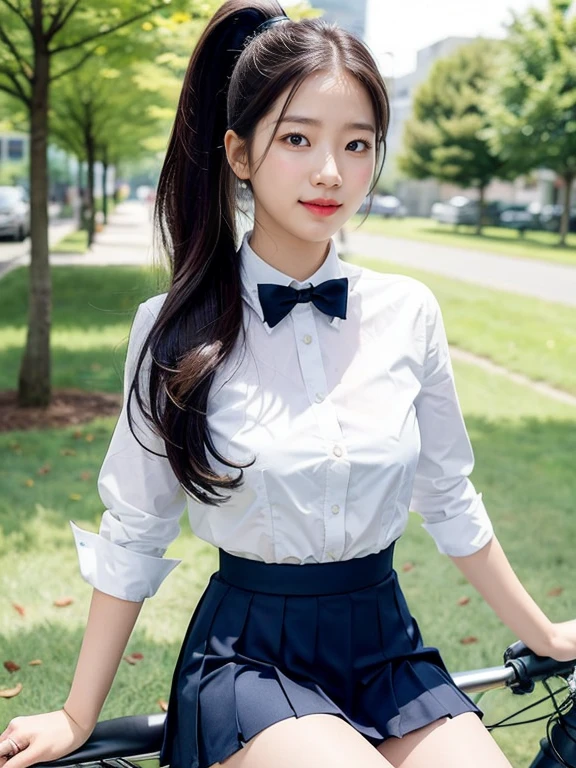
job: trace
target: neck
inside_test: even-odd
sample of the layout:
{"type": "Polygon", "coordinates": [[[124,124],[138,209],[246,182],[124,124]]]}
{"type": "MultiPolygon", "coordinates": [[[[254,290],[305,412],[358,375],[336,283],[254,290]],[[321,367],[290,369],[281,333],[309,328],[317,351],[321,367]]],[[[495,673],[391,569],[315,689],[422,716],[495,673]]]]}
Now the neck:
{"type": "Polygon", "coordinates": [[[303,240],[284,232],[281,236],[277,236],[273,233],[265,232],[255,223],[252,234],[248,242],[253,251],[271,266],[299,282],[304,282],[316,272],[324,262],[330,250],[330,241],[312,242],[303,240]]]}

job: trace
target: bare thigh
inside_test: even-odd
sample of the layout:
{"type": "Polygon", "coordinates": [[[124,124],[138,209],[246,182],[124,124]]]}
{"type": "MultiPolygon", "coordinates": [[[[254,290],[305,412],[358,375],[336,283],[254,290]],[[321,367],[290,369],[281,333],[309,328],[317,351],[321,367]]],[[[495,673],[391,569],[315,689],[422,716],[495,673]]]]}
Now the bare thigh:
{"type": "Polygon", "coordinates": [[[430,766],[441,766],[447,768],[513,768],[476,713],[468,712],[452,718],[444,718],[405,735],[401,739],[392,737],[380,744],[376,749],[396,768],[430,768],[430,766]]]}
{"type": "Polygon", "coordinates": [[[357,731],[340,717],[327,714],[313,714],[297,718],[290,718],[277,722],[255,736],[240,750],[224,761],[211,767],[221,766],[225,768],[295,768],[349,768],[353,766],[362,766],[362,768],[392,768],[389,762],[357,731]]]}

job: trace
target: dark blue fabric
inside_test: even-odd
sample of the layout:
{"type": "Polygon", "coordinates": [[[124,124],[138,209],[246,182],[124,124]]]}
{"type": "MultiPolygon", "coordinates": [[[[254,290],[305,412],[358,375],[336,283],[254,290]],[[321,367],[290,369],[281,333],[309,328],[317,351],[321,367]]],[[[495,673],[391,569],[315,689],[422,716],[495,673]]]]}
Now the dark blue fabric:
{"type": "Polygon", "coordinates": [[[322,312],[332,317],[346,318],[348,294],[348,277],[328,280],[316,286],[300,289],[274,284],[258,284],[258,293],[265,320],[271,328],[276,326],[293,308],[298,303],[304,303],[311,302],[322,312]]]}
{"type": "Polygon", "coordinates": [[[282,719],[323,712],[343,718],[375,746],[390,736],[399,737],[438,719],[472,711],[482,717],[483,713],[453,682],[437,649],[424,645],[416,620],[411,616],[392,564],[393,545],[379,554],[350,560],[308,565],[268,564],[220,553],[220,570],[213,574],[191,620],[174,673],[159,764],[179,768],[206,768],[229,757],[259,732],[282,719]],[[352,586],[340,593],[348,572],[352,586]]]}

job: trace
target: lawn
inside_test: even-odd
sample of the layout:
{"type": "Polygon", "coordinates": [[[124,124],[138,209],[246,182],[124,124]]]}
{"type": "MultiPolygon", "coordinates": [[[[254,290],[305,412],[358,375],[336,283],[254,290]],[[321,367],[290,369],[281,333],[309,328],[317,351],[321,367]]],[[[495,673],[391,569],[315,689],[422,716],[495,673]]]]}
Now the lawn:
{"type": "Polygon", "coordinates": [[[376,271],[405,274],[426,283],[437,297],[441,305],[450,344],[491,360],[510,370],[523,374],[536,381],[543,381],[576,395],[576,312],[574,308],[537,299],[490,289],[411,268],[367,258],[356,258],[356,262],[376,271]]]}
{"type": "MultiPolygon", "coordinates": [[[[22,669],[12,674],[0,666],[0,689],[23,683],[19,696],[0,700],[0,729],[15,715],[49,710],[61,705],[67,694],[80,644],[91,591],[79,576],[69,520],[95,531],[103,508],[94,486],[115,419],[99,419],[82,428],[0,434],[0,552],[0,637],[1,661],[14,660],[22,669]],[[53,602],[65,596],[73,601],[59,608],[53,602]],[[42,665],[28,666],[33,659],[41,659],[42,665]],[[13,604],[24,608],[23,616],[13,604]]],[[[477,460],[473,481],[483,493],[498,535],[522,581],[552,619],[561,620],[575,616],[572,545],[576,532],[573,504],[576,493],[573,457],[576,453],[576,410],[469,365],[455,364],[460,395],[477,460]]],[[[157,291],[154,275],[129,268],[99,269],[54,268],[54,379],[58,386],[77,385],[119,392],[124,344],[133,310],[141,299],[157,291]]],[[[500,664],[503,649],[514,639],[447,558],[440,555],[414,514],[398,547],[396,563],[405,592],[428,643],[439,645],[451,671],[500,664]],[[408,561],[415,567],[405,573],[400,567],[408,561]],[[476,637],[476,643],[461,644],[464,637],[476,637]],[[460,597],[470,597],[468,605],[458,605],[460,597]]],[[[184,521],[182,533],[167,554],[184,560],[143,610],[127,651],[143,653],[143,659],[133,666],[123,661],[101,718],[160,711],[159,700],[167,700],[171,673],[187,622],[211,572],[216,568],[216,550],[193,536],[184,521]]],[[[16,270],[0,282],[0,388],[13,387],[24,319],[22,270],[16,270]]],[[[516,768],[527,768],[543,731],[542,724],[498,731],[497,736],[516,768]]],[[[528,702],[503,691],[484,695],[482,702],[488,724],[528,702]]]]}
{"type": "Polygon", "coordinates": [[[88,249],[88,232],[82,228],[67,235],[58,241],[50,250],[51,253],[60,254],[84,254],[88,249]]]}
{"type": "MultiPolygon", "coordinates": [[[[429,242],[435,244],[489,252],[513,257],[537,259],[576,266],[576,234],[570,233],[567,239],[567,247],[563,248],[557,246],[559,235],[555,233],[536,231],[527,232],[525,238],[520,238],[515,230],[498,227],[485,227],[481,237],[474,234],[474,226],[460,226],[456,232],[452,225],[441,224],[429,218],[409,217],[403,220],[387,219],[371,214],[358,231],[371,234],[429,242]]],[[[348,229],[352,233],[362,222],[363,216],[357,216],[351,219],[348,229]]]]}

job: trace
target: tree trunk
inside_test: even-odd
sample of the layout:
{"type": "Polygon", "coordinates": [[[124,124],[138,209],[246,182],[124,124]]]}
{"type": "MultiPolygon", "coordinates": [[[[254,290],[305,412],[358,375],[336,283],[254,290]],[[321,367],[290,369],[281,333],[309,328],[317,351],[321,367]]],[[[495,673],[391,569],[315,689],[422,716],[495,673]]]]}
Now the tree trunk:
{"type": "Polygon", "coordinates": [[[571,191],[574,178],[574,174],[567,173],[563,176],[564,186],[564,192],[563,211],[561,219],[560,236],[559,247],[566,247],[566,241],[569,228],[571,204],[571,191]]]}
{"type": "Polygon", "coordinates": [[[103,167],[102,186],[102,200],[103,216],[104,224],[108,224],[108,197],[107,193],[108,175],[108,170],[109,166],[108,162],[107,153],[104,149],[102,163],[103,167]]]}
{"type": "Polygon", "coordinates": [[[88,247],[92,246],[94,240],[95,228],[95,188],[94,190],[95,182],[95,143],[90,131],[88,131],[85,138],[86,145],[87,165],[87,198],[88,204],[87,216],[88,230],[88,247]]]}
{"type": "Polygon", "coordinates": [[[479,196],[478,200],[479,204],[479,209],[477,225],[475,234],[479,236],[482,235],[484,219],[485,205],[485,191],[486,187],[482,184],[479,188],[479,196]]]}
{"type": "Polygon", "coordinates": [[[25,349],[20,368],[18,398],[20,406],[48,406],[51,398],[51,366],[50,351],[51,295],[52,290],[49,257],[48,230],[48,180],[47,157],[49,80],[50,74],[50,55],[42,40],[42,46],[36,42],[34,60],[34,73],[30,111],[30,186],[31,208],[31,259],[29,275],[28,329],[25,349]]]}

